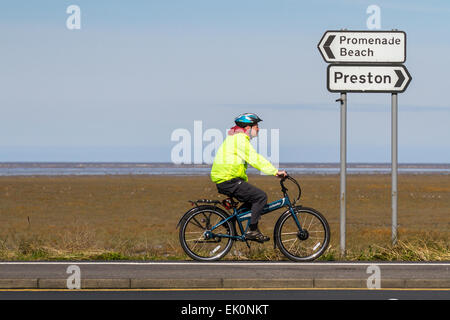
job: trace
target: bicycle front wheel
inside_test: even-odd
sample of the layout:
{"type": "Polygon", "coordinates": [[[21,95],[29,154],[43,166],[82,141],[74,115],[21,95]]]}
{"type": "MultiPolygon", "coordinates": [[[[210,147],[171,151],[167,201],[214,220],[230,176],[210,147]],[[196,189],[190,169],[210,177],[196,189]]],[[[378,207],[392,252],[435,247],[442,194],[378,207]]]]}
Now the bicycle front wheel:
{"type": "Polygon", "coordinates": [[[235,235],[235,231],[233,223],[227,221],[211,231],[212,227],[227,219],[228,215],[219,208],[209,207],[211,208],[204,208],[194,211],[185,218],[180,227],[179,238],[181,245],[186,254],[193,259],[200,261],[210,261],[219,260],[227,254],[233,245],[233,239],[230,237],[235,235]]]}
{"type": "Polygon", "coordinates": [[[276,225],[275,230],[276,244],[282,253],[291,260],[296,261],[311,261],[316,259],[324,253],[328,246],[330,239],[330,230],[326,219],[321,213],[313,209],[304,207],[295,207],[294,210],[297,220],[300,224],[301,228],[300,230],[290,211],[285,212],[279,219],[276,225]]]}

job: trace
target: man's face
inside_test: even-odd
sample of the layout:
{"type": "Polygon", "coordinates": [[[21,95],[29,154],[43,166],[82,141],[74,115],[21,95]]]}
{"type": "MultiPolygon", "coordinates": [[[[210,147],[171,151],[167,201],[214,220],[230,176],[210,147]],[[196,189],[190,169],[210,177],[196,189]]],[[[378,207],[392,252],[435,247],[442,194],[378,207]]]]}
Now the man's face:
{"type": "Polygon", "coordinates": [[[252,126],[251,127],[249,126],[248,125],[249,129],[249,134],[250,138],[256,137],[258,136],[259,128],[258,124],[252,126]]]}

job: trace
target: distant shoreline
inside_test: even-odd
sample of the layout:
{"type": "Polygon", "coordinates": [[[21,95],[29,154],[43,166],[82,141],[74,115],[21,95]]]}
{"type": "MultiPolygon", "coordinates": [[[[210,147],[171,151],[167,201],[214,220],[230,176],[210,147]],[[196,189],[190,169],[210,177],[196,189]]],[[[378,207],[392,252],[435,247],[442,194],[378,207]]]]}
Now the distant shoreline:
{"type": "MultiPolygon", "coordinates": [[[[50,167],[55,168],[96,167],[108,167],[115,168],[135,166],[136,167],[163,168],[206,168],[211,167],[211,164],[176,164],[169,162],[0,162],[0,168],[46,168],[50,167]]],[[[340,168],[340,163],[298,163],[288,162],[286,163],[279,163],[278,167],[283,168],[340,168]]],[[[437,169],[450,169],[450,163],[399,163],[398,168],[437,169]]],[[[347,163],[347,168],[390,168],[392,163],[356,163],[347,163]]]]}
{"type": "MultiPolygon", "coordinates": [[[[0,164],[0,176],[67,176],[71,175],[75,176],[112,175],[159,175],[186,176],[209,175],[211,166],[210,164],[184,164],[160,163],[90,162],[4,162],[0,164]]],[[[340,163],[280,163],[278,167],[286,170],[291,174],[331,175],[340,173],[340,163]]],[[[398,174],[437,174],[450,175],[450,164],[398,164],[398,174]]],[[[346,170],[348,174],[391,174],[391,165],[387,163],[349,163],[346,170]]],[[[260,173],[255,169],[249,166],[248,174],[256,174],[260,173]]]]}

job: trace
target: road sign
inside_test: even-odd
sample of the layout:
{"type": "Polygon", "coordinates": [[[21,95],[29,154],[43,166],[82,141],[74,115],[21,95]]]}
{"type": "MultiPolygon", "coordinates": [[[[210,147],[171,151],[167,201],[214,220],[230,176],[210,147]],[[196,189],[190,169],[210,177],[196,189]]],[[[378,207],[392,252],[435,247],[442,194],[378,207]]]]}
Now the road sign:
{"type": "Polygon", "coordinates": [[[392,99],[392,194],[392,243],[395,244],[397,240],[397,127],[397,115],[398,111],[397,94],[406,90],[412,78],[405,66],[400,65],[406,61],[406,33],[402,31],[353,31],[345,30],[335,31],[331,30],[325,32],[318,44],[318,49],[326,63],[331,63],[327,70],[327,89],[332,92],[340,92],[341,98],[337,100],[341,102],[341,161],[340,177],[341,182],[340,205],[340,243],[341,255],[345,256],[346,220],[346,152],[347,92],[380,92],[391,93],[392,99]]]}
{"type": "Polygon", "coordinates": [[[327,71],[327,87],[330,92],[378,92],[397,93],[405,91],[412,78],[405,66],[401,65],[375,65],[371,64],[355,65],[329,64],[327,71]]]}
{"type": "Polygon", "coordinates": [[[344,30],[340,31],[326,31],[323,36],[318,45],[319,51],[326,62],[333,63],[402,63],[406,61],[406,33],[402,31],[349,31],[344,30]]]}

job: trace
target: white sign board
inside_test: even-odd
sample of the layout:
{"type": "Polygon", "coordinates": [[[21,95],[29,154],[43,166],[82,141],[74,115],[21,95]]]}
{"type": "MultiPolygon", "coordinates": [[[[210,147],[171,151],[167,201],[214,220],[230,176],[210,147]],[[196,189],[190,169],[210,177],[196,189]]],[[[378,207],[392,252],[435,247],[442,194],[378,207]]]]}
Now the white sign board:
{"type": "Polygon", "coordinates": [[[327,71],[327,87],[329,91],[334,92],[381,92],[396,93],[405,91],[412,78],[405,66],[401,65],[372,65],[368,64],[364,65],[339,65],[329,64],[327,71]]]}
{"type": "Polygon", "coordinates": [[[341,62],[346,63],[403,63],[406,59],[406,33],[402,31],[344,31],[326,31],[318,45],[319,51],[326,62],[333,63],[341,62]]]}

